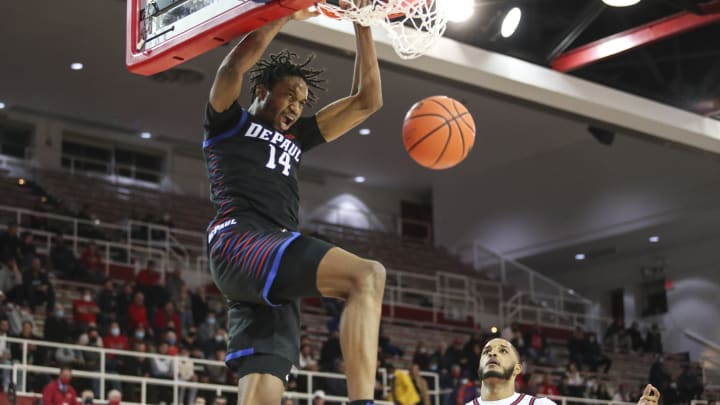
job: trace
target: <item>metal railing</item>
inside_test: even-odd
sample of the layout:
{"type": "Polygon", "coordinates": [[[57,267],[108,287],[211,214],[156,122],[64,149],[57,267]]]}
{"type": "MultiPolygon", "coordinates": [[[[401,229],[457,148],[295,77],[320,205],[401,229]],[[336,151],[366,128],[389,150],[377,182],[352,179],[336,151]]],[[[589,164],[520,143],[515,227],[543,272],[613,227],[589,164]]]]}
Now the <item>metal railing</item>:
{"type": "MultiPolygon", "coordinates": [[[[38,365],[28,364],[28,345],[57,349],[61,348],[84,352],[96,353],[100,356],[98,368],[94,370],[73,370],[73,376],[99,381],[99,392],[95,392],[101,399],[106,397],[105,383],[113,381],[140,385],[140,403],[124,402],[130,404],[146,404],[148,391],[151,387],[164,386],[172,388],[172,403],[177,404],[180,393],[180,388],[191,388],[215,391],[218,396],[224,393],[238,393],[237,385],[204,383],[182,380],[179,376],[180,362],[189,361],[195,364],[218,367],[226,367],[224,362],[179,356],[171,356],[158,354],[63,344],[45,341],[4,337],[0,337],[8,344],[22,344],[22,357],[20,362],[6,362],[0,364],[0,369],[8,370],[11,374],[13,381],[19,382],[16,389],[19,395],[32,395],[27,386],[29,374],[57,375],[59,368],[38,365]],[[153,359],[171,360],[173,378],[140,377],[107,372],[108,355],[153,359]]],[[[307,380],[307,386],[305,392],[287,391],[284,397],[312,400],[312,394],[317,387],[317,379],[346,379],[343,374],[292,369],[291,374],[297,376],[304,376],[307,380]]],[[[439,379],[437,373],[424,372],[420,374],[433,380],[433,388],[429,393],[439,400],[439,379]]],[[[380,369],[384,389],[387,394],[389,387],[386,370],[380,369]]],[[[326,400],[340,402],[345,405],[348,401],[348,397],[327,396],[326,400]]],[[[393,405],[386,401],[375,401],[379,405],[393,405]]]]}

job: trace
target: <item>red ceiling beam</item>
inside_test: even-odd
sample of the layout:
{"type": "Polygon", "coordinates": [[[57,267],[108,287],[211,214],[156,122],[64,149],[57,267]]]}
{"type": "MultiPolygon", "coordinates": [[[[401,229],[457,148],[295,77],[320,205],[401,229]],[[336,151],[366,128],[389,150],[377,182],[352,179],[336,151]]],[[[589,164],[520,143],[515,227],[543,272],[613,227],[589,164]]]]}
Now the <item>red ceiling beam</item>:
{"type": "Polygon", "coordinates": [[[636,27],[582,46],[566,52],[554,59],[551,64],[553,69],[563,72],[572,71],[633,49],[695,29],[708,24],[720,22],[720,0],[717,0],[700,5],[706,14],[698,15],[687,12],[677,14],[636,27]]]}

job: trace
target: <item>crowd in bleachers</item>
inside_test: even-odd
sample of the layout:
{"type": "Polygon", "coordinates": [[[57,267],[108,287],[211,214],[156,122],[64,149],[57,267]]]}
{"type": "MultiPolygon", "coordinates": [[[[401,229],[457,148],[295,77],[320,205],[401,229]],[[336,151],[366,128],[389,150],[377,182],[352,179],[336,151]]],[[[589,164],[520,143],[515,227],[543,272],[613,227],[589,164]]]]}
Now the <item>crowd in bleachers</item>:
{"type": "MultiPolygon", "coordinates": [[[[182,356],[178,376],[183,380],[235,385],[237,379],[228,368],[194,363],[193,359],[223,360],[225,354],[227,337],[222,301],[213,299],[202,287],[190,291],[175,271],[162,276],[151,260],[129,281],[108,280],[103,256],[94,243],[86,243],[78,257],[60,234],[54,238],[48,256],[40,256],[31,233],[20,233],[16,224],[10,223],[0,234],[0,293],[0,336],[13,336],[89,346],[182,356]],[[84,283],[59,289],[58,280],[79,280],[84,283]]],[[[528,371],[516,380],[517,390],[534,395],[560,395],[634,402],[639,395],[640,381],[621,383],[607,376],[613,368],[613,352],[650,360],[663,352],[660,334],[655,326],[642,337],[637,325],[627,328],[617,321],[607,331],[601,343],[594,334],[578,330],[558,347],[557,342],[549,343],[540,327],[513,325],[493,333],[480,330],[464,339],[456,337],[448,341],[431,341],[417,335],[416,346],[397,343],[389,325],[382,329],[379,341],[379,367],[386,368],[391,376],[390,387],[400,378],[410,382],[419,399],[412,404],[428,405],[426,391],[440,388],[442,392],[440,405],[463,404],[478,395],[477,366],[482,345],[493,336],[504,336],[516,346],[528,371]],[[439,386],[431,379],[422,379],[420,370],[439,373],[439,386]],[[398,370],[408,367],[409,373],[398,370]]],[[[324,300],[328,321],[321,343],[307,334],[302,337],[299,369],[345,373],[338,334],[339,318],[343,304],[334,300],[324,300]]],[[[652,364],[642,377],[662,389],[665,403],[686,403],[703,392],[695,369],[688,364],[681,370],[668,370],[664,362],[649,360],[652,364]]],[[[38,365],[69,366],[77,370],[99,370],[99,355],[63,347],[52,349],[29,345],[27,362],[38,365]]],[[[172,361],[119,356],[108,356],[106,368],[110,373],[173,379],[172,361]]],[[[235,402],[231,394],[217,399],[215,391],[181,390],[182,404],[235,402]]],[[[312,389],[319,389],[317,405],[324,395],[347,395],[344,380],[317,378],[312,389]]],[[[139,401],[140,384],[109,382],[107,388],[118,388],[126,401],[139,401]]],[[[22,352],[17,344],[0,345],[0,359],[5,364],[22,361],[22,352]]],[[[52,380],[49,376],[31,373],[27,385],[38,393],[52,380]]],[[[148,402],[156,403],[172,396],[169,387],[157,387],[148,391],[148,402]]],[[[99,395],[99,380],[76,378],[72,381],[79,391],[87,389],[99,395]]],[[[287,389],[305,392],[308,382],[302,375],[291,378],[287,389]]],[[[28,225],[37,229],[56,230],[39,214],[28,225]]],[[[87,204],[82,206],[76,217],[90,219],[96,218],[87,204]]],[[[376,389],[376,398],[385,398],[380,372],[376,389]]],[[[36,206],[39,211],[53,212],[47,200],[36,206]]],[[[100,236],[89,226],[80,233],[89,237],[100,236]]],[[[170,215],[160,219],[162,224],[173,225],[170,215]]],[[[8,387],[8,374],[3,372],[3,389],[8,387]]],[[[375,249],[384,244],[376,243],[369,247],[375,249]]]]}

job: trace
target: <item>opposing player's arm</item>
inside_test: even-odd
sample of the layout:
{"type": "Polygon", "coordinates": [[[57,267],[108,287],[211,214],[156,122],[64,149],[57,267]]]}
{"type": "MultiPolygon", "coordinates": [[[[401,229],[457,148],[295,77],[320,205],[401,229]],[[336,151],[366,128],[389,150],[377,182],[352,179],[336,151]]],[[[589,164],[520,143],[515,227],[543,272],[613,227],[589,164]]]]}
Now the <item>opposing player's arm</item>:
{"type": "Polygon", "coordinates": [[[349,96],[338,100],[322,108],[317,114],[317,121],[320,131],[327,142],[333,141],[364,121],[371,115],[382,107],[382,95],[380,75],[376,52],[370,28],[355,24],[357,51],[352,89],[349,96]]]}
{"type": "Polygon", "coordinates": [[[293,14],[267,23],[253,31],[240,41],[223,60],[216,74],[210,93],[210,104],[215,111],[222,112],[228,109],[240,96],[244,75],[260,58],[282,27],[291,19],[302,20],[317,15],[318,11],[300,10],[293,14]]]}

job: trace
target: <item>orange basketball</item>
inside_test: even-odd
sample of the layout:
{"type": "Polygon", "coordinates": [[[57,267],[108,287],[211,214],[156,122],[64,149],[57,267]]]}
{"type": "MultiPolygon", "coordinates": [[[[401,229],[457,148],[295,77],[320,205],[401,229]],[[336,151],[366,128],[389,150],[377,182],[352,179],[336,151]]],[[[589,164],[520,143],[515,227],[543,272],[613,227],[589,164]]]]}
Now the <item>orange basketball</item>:
{"type": "Polygon", "coordinates": [[[444,96],[433,96],[422,100],[413,105],[405,116],[403,127],[403,141],[405,148],[413,160],[425,167],[437,170],[450,168],[462,162],[467,156],[474,144],[475,136],[475,124],[473,118],[463,104],[451,98],[444,96]]]}

